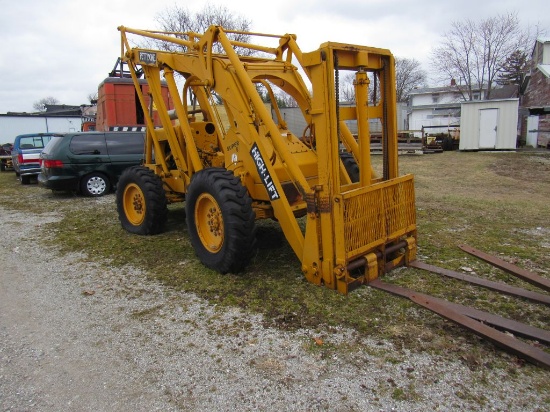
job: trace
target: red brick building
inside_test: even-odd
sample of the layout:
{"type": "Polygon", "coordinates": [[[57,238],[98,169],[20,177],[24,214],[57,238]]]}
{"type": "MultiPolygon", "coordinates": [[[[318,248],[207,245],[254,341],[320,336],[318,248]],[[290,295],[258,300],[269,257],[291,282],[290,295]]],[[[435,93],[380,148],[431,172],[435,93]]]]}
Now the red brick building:
{"type": "Polygon", "coordinates": [[[522,87],[522,96],[521,105],[524,109],[522,117],[522,136],[527,146],[550,148],[550,38],[539,38],[536,42],[532,53],[529,72],[522,87]]]}

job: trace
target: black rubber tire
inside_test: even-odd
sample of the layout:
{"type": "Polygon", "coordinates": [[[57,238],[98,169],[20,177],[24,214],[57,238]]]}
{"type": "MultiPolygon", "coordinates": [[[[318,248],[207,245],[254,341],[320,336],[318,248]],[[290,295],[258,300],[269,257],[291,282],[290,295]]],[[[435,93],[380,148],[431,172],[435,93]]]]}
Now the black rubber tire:
{"type": "Polygon", "coordinates": [[[141,235],[154,235],[162,232],[168,217],[167,200],[162,181],[153,171],[143,166],[133,166],[126,169],[122,174],[117,185],[116,196],[116,200],[118,215],[123,228],[130,233],[141,235]],[[132,192],[126,190],[132,190],[139,195],[139,209],[135,203],[131,203],[135,208],[133,212],[137,210],[144,211],[141,221],[138,222],[128,217],[124,206],[125,200],[125,196],[129,196],[132,192]]]}
{"type": "Polygon", "coordinates": [[[443,139],[443,144],[442,144],[444,152],[445,151],[452,151],[453,149],[453,139],[450,137],[448,136],[443,139]]]}
{"type": "Polygon", "coordinates": [[[252,208],[252,201],[246,189],[232,172],[222,168],[208,168],[196,173],[193,177],[186,196],[186,213],[187,225],[192,245],[201,262],[206,266],[223,274],[228,273],[237,273],[245,269],[256,252],[257,247],[256,236],[255,214],[252,208]],[[214,252],[205,247],[200,237],[195,216],[198,199],[206,195],[212,197],[219,207],[223,224],[223,240],[219,249],[214,252]]]}
{"type": "Polygon", "coordinates": [[[0,171],[4,172],[6,169],[6,165],[4,161],[0,161],[0,171]]]}
{"type": "Polygon", "coordinates": [[[102,196],[110,192],[111,186],[110,179],[109,181],[108,177],[101,173],[94,172],[90,174],[83,177],[80,182],[80,189],[81,193],[85,196],[92,197],[97,197],[102,196]]]}
{"type": "Polygon", "coordinates": [[[347,172],[353,184],[354,183],[359,182],[360,178],[360,174],[358,165],[355,159],[351,153],[346,152],[344,153],[340,153],[340,157],[347,172]]]}
{"type": "Polygon", "coordinates": [[[19,177],[22,185],[29,185],[31,180],[31,176],[27,175],[20,175],[19,177]]]}

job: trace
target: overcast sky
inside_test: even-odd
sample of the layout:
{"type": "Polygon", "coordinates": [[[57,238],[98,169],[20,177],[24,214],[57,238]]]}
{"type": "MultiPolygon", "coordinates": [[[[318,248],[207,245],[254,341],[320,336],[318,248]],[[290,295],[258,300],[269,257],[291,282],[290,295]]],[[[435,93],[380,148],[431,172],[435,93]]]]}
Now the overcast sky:
{"type": "MultiPolygon", "coordinates": [[[[143,29],[158,28],[155,17],[177,3],[172,0],[0,0],[0,36],[2,47],[0,62],[0,113],[13,112],[32,112],[34,102],[51,95],[63,104],[73,105],[88,104],[88,95],[95,93],[99,84],[113,67],[120,52],[119,25],[143,29]]],[[[280,0],[276,2],[261,2],[257,0],[234,0],[227,2],[212,0],[210,4],[225,4],[227,8],[252,21],[252,31],[276,34],[295,33],[298,37],[298,44],[304,52],[313,50],[326,41],[332,41],[387,48],[399,57],[415,58],[421,62],[425,70],[429,71],[430,53],[452,21],[457,20],[486,18],[515,11],[523,25],[539,25],[550,33],[550,2],[546,0],[463,0],[456,2],[433,0],[406,1],[402,0],[280,0]]],[[[192,2],[188,9],[195,11],[203,7],[204,2],[192,2]]],[[[184,7],[187,2],[180,0],[177,4],[184,7]]]]}

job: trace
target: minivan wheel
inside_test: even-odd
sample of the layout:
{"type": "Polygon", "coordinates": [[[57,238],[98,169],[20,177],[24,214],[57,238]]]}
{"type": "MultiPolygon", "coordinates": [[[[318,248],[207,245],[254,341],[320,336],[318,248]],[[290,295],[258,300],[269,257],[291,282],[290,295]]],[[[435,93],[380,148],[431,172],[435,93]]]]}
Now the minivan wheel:
{"type": "Polygon", "coordinates": [[[130,233],[142,235],[154,235],[162,232],[167,219],[167,200],[162,181],[153,171],[143,166],[133,166],[126,169],[122,174],[117,184],[116,197],[117,208],[119,219],[124,229],[130,233]]]}
{"type": "Polygon", "coordinates": [[[110,185],[109,181],[106,176],[100,173],[92,173],[82,178],[81,183],[81,192],[86,196],[96,197],[105,195],[109,191],[110,185]]]}

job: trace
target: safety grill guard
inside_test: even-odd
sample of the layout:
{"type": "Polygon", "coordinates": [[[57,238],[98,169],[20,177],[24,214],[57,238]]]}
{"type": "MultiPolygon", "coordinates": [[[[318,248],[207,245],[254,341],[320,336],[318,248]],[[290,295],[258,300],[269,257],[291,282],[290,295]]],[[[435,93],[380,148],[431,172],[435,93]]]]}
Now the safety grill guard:
{"type": "Polygon", "coordinates": [[[356,257],[361,256],[388,243],[399,239],[403,236],[416,230],[415,200],[413,176],[408,175],[402,177],[343,193],[343,218],[346,256],[348,261],[356,257]]]}

